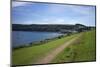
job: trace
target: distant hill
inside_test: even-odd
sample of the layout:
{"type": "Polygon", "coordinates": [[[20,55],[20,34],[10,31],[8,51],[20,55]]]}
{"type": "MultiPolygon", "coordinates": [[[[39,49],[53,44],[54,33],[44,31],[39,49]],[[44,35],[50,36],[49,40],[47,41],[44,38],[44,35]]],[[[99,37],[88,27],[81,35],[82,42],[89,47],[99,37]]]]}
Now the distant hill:
{"type": "Polygon", "coordinates": [[[65,25],[53,24],[55,25],[51,24],[33,24],[29,25],[21,24],[12,24],[12,30],[15,31],[41,31],[54,32],[60,32],[64,33],[73,32],[79,32],[89,30],[93,27],[89,27],[81,24],[69,25],[65,25]]]}

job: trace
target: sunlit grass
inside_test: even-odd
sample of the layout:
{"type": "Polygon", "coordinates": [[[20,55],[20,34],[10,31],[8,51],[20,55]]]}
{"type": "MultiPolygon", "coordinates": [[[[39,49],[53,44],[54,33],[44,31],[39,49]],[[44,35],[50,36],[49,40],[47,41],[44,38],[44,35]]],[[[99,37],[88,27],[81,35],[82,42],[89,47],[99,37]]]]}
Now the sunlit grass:
{"type": "Polygon", "coordinates": [[[76,41],[74,41],[76,42],[66,48],[65,50],[58,55],[57,56],[52,62],[55,63],[66,62],[70,62],[83,61],[95,61],[96,59],[96,44],[95,35],[95,31],[88,31],[90,32],[86,32],[80,33],[83,35],[76,41]]]}

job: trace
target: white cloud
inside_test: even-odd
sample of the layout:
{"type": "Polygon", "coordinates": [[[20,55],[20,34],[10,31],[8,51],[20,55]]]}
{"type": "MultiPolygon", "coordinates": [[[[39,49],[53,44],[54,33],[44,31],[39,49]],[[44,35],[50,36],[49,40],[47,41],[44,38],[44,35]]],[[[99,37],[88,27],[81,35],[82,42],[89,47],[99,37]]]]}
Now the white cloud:
{"type": "MultiPolygon", "coordinates": [[[[70,9],[70,12],[79,14],[83,15],[87,15],[86,16],[90,14],[91,14],[91,13],[93,10],[92,11],[93,7],[88,6],[90,7],[86,6],[85,8],[85,6],[71,5],[60,5],[56,4],[52,4],[50,5],[49,5],[48,9],[48,13],[55,14],[57,14],[69,11],[70,9]],[[92,8],[92,9],[91,10],[91,8],[92,8]],[[69,10],[66,10],[67,9],[69,10]]],[[[70,13],[69,12],[69,14],[70,14],[70,13]]]]}
{"type": "Polygon", "coordinates": [[[91,16],[89,15],[94,13],[91,12],[94,12],[94,7],[92,6],[84,6],[80,5],[82,6],[76,5],[70,5],[66,7],[69,7],[73,12],[87,16],[91,16]]]}
{"type": "Polygon", "coordinates": [[[52,18],[54,19],[50,18],[48,19],[47,17],[46,19],[42,19],[44,20],[40,23],[43,24],[64,24],[65,22],[65,20],[61,18],[52,18]]]}
{"type": "Polygon", "coordinates": [[[12,7],[24,6],[25,5],[30,3],[27,2],[17,2],[13,1],[12,3],[12,7]]]}
{"type": "Polygon", "coordinates": [[[57,19],[56,22],[61,23],[65,21],[64,19],[57,19]]]}
{"type": "MultiPolygon", "coordinates": [[[[23,24],[34,24],[34,21],[23,21],[22,25],[23,24]]],[[[22,23],[19,21],[13,23],[20,24],[22,23]]]]}
{"type": "Polygon", "coordinates": [[[50,19],[46,18],[42,20],[45,22],[50,21],[48,20],[50,19]]]}

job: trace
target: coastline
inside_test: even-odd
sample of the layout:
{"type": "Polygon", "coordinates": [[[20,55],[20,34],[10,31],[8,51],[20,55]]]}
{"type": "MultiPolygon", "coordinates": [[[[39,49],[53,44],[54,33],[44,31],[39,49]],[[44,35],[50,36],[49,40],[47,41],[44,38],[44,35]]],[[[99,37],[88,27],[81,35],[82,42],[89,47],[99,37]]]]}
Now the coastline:
{"type": "Polygon", "coordinates": [[[62,37],[70,36],[68,34],[64,34],[53,38],[50,38],[38,41],[32,42],[25,44],[19,45],[21,46],[12,47],[13,49],[14,50],[27,47],[36,46],[41,45],[54,40],[64,38],[62,37]]]}

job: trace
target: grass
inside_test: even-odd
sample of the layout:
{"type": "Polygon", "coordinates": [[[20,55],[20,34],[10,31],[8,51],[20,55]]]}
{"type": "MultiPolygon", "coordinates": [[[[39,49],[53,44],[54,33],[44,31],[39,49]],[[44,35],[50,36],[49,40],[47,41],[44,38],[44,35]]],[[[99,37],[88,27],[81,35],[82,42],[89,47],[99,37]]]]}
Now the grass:
{"type": "Polygon", "coordinates": [[[55,63],[70,62],[86,61],[95,61],[96,59],[96,47],[95,34],[95,30],[87,32],[80,33],[83,35],[79,38],[79,39],[69,46],[64,49],[64,51],[63,51],[58,55],[57,56],[52,62],[55,63]]]}
{"type": "Polygon", "coordinates": [[[67,41],[68,41],[73,38],[77,36],[77,34],[75,34],[73,35],[64,37],[60,39],[57,39],[53,41],[51,41],[47,43],[36,46],[26,47],[14,50],[13,49],[12,56],[12,64],[15,65],[21,65],[32,64],[37,61],[39,61],[37,60],[43,57],[48,53],[59,46],[63,44],[67,41]]]}

